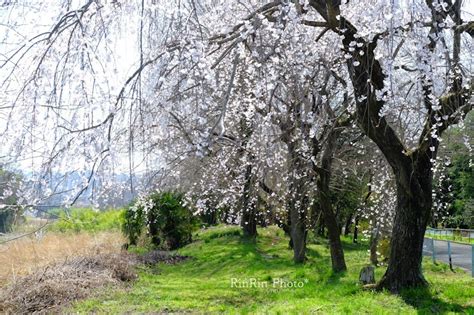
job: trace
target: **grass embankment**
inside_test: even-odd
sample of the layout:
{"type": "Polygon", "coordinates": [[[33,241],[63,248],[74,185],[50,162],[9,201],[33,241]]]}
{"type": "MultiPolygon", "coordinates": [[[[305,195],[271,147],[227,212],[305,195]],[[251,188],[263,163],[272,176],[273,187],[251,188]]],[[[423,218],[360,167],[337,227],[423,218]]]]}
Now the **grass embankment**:
{"type": "Polygon", "coordinates": [[[53,215],[56,219],[52,225],[48,227],[48,231],[63,232],[96,232],[103,231],[120,230],[121,226],[123,222],[124,210],[115,210],[97,211],[91,208],[73,208],[66,212],[65,210],[57,209],[56,211],[52,211],[53,215]]]}
{"type": "Polygon", "coordinates": [[[426,232],[425,237],[430,238],[432,238],[436,240],[453,241],[458,243],[469,244],[474,245],[474,238],[463,237],[456,235],[457,236],[451,235],[443,235],[428,233],[427,234],[426,232]]]}
{"type": "MultiPolygon", "coordinates": [[[[291,262],[292,253],[288,248],[288,240],[280,229],[273,227],[260,230],[256,243],[241,238],[238,227],[219,227],[199,232],[194,242],[179,251],[180,255],[188,255],[194,258],[178,265],[160,265],[150,268],[143,268],[139,273],[139,280],[128,290],[111,290],[96,298],[76,303],[71,311],[108,313],[175,312],[283,313],[352,313],[393,314],[462,312],[474,314],[474,280],[464,272],[451,273],[445,265],[436,266],[427,260],[424,264],[425,274],[431,285],[430,289],[406,291],[401,297],[384,292],[378,293],[363,290],[357,283],[359,271],[368,261],[366,244],[356,245],[344,241],[348,272],[341,274],[331,273],[329,252],[326,244],[309,244],[307,264],[297,266],[291,262]],[[252,281],[256,278],[259,287],[242,287],[252,281]],[[297,288],[287,287],[296,280],[297,288]]],[[[385,268],[376,268],[376,278],[380,280],[385,268]]]]}

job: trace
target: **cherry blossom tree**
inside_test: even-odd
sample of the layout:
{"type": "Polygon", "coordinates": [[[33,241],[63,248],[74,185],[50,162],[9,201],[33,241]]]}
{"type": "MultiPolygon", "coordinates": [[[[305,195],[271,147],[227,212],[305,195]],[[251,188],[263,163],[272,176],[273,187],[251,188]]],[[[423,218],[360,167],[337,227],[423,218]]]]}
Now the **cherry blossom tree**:
{"type": "MultiPolygon", "coordinates": [[[[189,199],[199,211],[211,205],[235,207],[234,216],[243,226],[246,235],[255,236],[260,201],[265,198],[285,207],[282,219],[288,221],[295,262],[303,262],[309,213],[315,204],[320,207],[329,234],[333,270],[345,270],[339,227],[330,199],[332,168],[342,130],[354,123],[378,147],[392,171],[396,194],[390,257],[387,270],[378,286],[397,293],[403,288],[427,284],[421,272],[423,235],[431,215],[433,174],[442,132],[461,121],[472,108],[472,12],[459,0],[373,2],[364,0],[347,2],[314,0],[238,1],[145,1],[137,2],[88,0],[60,2],[47,8],[48,16],[37,16],[38,35],[11,20],[27,8],[38,13],[44,8],[29,1],[3,6],[0,15],[7,29],[4,42],[13,44],[0,51],[3,57],[0,66],[3,94],[0,103],[3,148],[0,153],[9,164],[27,157],[34,165],[35,189],[49,187],[58,170],[69,170],[64,174],[83,174],[79,183],[69,193],[65,203],[73,204],[95,181],[107,182],[119,168],[129,172],[129,190],[143,191],[160,181],[160,186],[187,187],[189,199]],[[144,181],[137,185],[133,178],[142,168],[144,181]],[[285,174],[276,180],[276,171],[285,174]]],[[[54,186],[49,195],[60,193],[54,186]]],[[[32,199],[42,198],[32,193],[32,199]]]]}

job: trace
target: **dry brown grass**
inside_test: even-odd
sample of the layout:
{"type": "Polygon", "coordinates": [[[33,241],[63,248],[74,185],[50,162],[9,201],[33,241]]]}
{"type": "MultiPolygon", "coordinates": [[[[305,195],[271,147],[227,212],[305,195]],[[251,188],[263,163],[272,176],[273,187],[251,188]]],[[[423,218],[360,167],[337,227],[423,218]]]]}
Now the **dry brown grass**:
{"type": "Polygon", "coordinates": [[[189,258],[164,251],[153,251],[141,256],[121,250],[124,240],[119,232],[103,232],[94,234],[86,233],[73,234],[49,233],[39,240],[34,237],[27,237],[15,240],[1,245],[0,268],[3,286],[0,287],[0,314],[61,313],[64,307],[77,300],[100,294],[104,287],[119,288],[135,280],[137,276],[135,267],[139,264],[154,265],[159,262],[174,264],[189,258]]]}
{"type": "Polygon", "coordinates": [[[138,277],[133,269],[137,262],[136,256],[124,252],[117,254],[104,254],[81,257],[75,257],[60,263],[50,264],[26,276],[20,277],[0,291],[0,313],[14,314],[49,313],[61,313],[60,309],[74,301],[88,297],[100,292],[103,287],[117,287],[134,280],[138,277]]]}
{"type": "Polygon", "coordinates": [[[86,256],[102,254],[116,253],[120,252],[121,246],[126,241],[118,230],[117,232],[100,232],[95,234],[87,233],[70,234],[60,233],[47,233],[38,241],[34,235],[16,240],[0,245],[0,288],[9,282],[15,281],[18,276],[29,274],[38,268],[61,261],[79,256],[86,256]]]}

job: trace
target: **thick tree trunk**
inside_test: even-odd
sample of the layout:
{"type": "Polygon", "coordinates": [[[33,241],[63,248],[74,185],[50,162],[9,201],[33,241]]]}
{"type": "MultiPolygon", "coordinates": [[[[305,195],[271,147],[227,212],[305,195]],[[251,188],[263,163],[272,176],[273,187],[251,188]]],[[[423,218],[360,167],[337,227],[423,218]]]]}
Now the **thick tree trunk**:
{"type": "Polygon", "coordinates": [[[428,285],[423,275],[421,267],[422,259],[422,252],[425,230],[430,216],[432,200],[431,193],[432,175],[430,165],[422,165],[420,173],[415,169],[412,173],[402,172],[396,174],[397,184],[397,208],[391,240],[391,251],[387,271],[379,283],[379,288],[385,288],[397,294],[401,289],[428,285]]]}
{"type": "Polygon", "coordinates": [[[295,104],[290,109],[290,117],[279,125],[282,132],[281,140],[287,145],[289,157],[288,162],[289,193],[287,203],[290,237],[290,246],[293,250],[294,255],[293,259],[295,263],[301,263],[305,261],[306,247],[306,235],[307,225],[306,218],[308,203],[306,183],[308,179],[307,170],[307,163],[298,150],[301,148],[302,134],[293,134],[297,131],[296,126],[300,121],[301,104],[295,104]]]}
{"type": "Polygon", "coordinates": [[[291,244],[293,245],[293,249],[294,255],[293,259],[295,263],[300,263],[304,262],[305,258],[306,248],[306,237],[305,214],[303,210],[302,212],[298,206],[294,205],[290,206],[291,227],[290,232],[291,230],[291,244]]]}
{"type": "Polygon", "coordinates": [[[335,219],[332,215],[326,216],[326,222],[328,230],[328,234],[330,249],[332,266],[332,270],[336,272],[343,271],[347,269],[345,262],[344,254],[340,237],[339,228],[335,219]]]}
{"type": "Polygon", "coordinates": [[[345,262],[342,244],[340,238],[341,230],[337,222],[336,216],[333,210],[330,198],[330,189],[329,185],[330,183],[333,154],[335,149],[337,133],[332,130],[328,136],[326,146],[321,159],[321,168],[315,168],[319,176],[317,181],[318,195],[321,209],[328,232],[329,243],[330,247],[332,266],[333,271],[338,272],[343,271],[347,269],[345,262]]]}
{"type": "Polygon", "coordinates": [[[250,237],[255,238],[257,235],[257,226],[255,216],[256,218],[254,209],[248,209],[243,211],[241,225],[245,237],[250,237]]]}
{"type": "Polygon", "coordinates": [[[293,258],[295,263],[301,263],[305,261],[306,245],[306,220],[307,208],[309,204],[307,194],[306,183],[307,179],[305,162],[297,151],[297,147],[298,143],[288,141],[288,148],[290,156],[289,171],[290,182],[289,189],[290,194],[288,202],[289,218],[291,223],[290,227],[291,243],[294,254],[293,258]]]}
{"type": "Polygon", "coordinates": [[[350,232],[350,227],[352,223],[352,219],[353,215],[351,213],[346,220],[344,228],[344,236],[348,236],[350,232]]]}
{"type": "MultiPolygon", "coordinates": [[[[293,175],[289,188],[290,194],[288,205],[290,225],[290,246],[292,247],[294,254],[293,258],[295,263],[301,263],[305,261],[306,245],[306,209],[308,206],[308,198],[306,195],[305,186],[302,178],[293,175]]],[[[294,173],[299,169],[299,161],[293,161],[294,173]]],[[[294,158],[298,159],[300,158],[296,157],[294,158]]]]}
{"type": "Polygon", "coordinates": [[[329,199],[328,192],[329,187],[323,187],[321,181],[322,180],[318,180],[318,193],[325,224],[327,228],[330,248],[332,267],[333,271],[338,272],[346,270],[346,266],[344,256],[342,245],[340,238],[340,229],[339,227],[329,199]]]}
{"type": "Polygon", "coordinates": [[[252,177],[252,164],[248,164],[246,168],[244,190],[242,198],[241,207],[242,214],[241,221],[241,226],[243,230],[244,236],[253,238],[257,236],[257,226],[256,209],[256,205],[251,201],[252,193],[252,188],[253,184],[252,177]]]}
{"type": "Polygon", "coordinates": [[[249,125],[248,121],[243,114],[239,122],[240,126],[240,132],[242,135],[242,144],[239,150],[239,155],[246,155],[248,161],[245,169],[243,194],[240,199],[240,207],[241,219],[240,223],[243,230],[244,236],[254,238],[257,236],[257,218],[256,211],[257,213],[256,202],[253,200],[254,192],[255,177],[253,173],[253,167],[255,159],[255,156],[251,153],[246,152],[249,144],[249,141],[253,133],[253,126],[249,125]]]}

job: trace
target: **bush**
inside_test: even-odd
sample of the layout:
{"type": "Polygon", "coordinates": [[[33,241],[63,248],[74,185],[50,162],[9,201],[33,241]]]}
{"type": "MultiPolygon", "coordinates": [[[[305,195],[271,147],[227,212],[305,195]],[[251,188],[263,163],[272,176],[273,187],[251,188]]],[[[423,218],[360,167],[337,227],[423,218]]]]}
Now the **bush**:
{"type": "Polygon", "coordinates": [[[145,225],[145,221],[144,210],[145,206],[144,204],[145,200],[138,199],[133,203],[124,211],[123,215],[123,219],[122,230],[125,235],[128,239],[130,245],[137,245],[138,240],[141,235],[145,225]]]}
{"type": "Polygon", "coordinates": [[[9,207],[0,208],[0,233],[7,233],[12,232],[16,219],[20,216],[22,210],[18,207],[13,207],[9,206],[9,207]]]}
{"type": "Polygon", "coordinates": [[[58,219],[50,228],[50,230],[62,232],[69,232],[67,231],[79,232],[83,231],[92,232],[102,231],[120,229],[123,221],[123,210],[96,211],[90,208],[72,208],[69,212],[63,211],[56,211],[58,219]]]}
{"type": "Polygon", "coordinates": [[[194,219],[190,210],[184,206],[182,193],[174,192],[163,192],[159,193],[154,193],[146,197],[138,198],[127,210],[124,215],[123,231],[129,240],[130,245],[135,245],[145,229],[153,245],[157,246],[161,246],[172,250],[183,246],[191,242],[194,219]]]}

